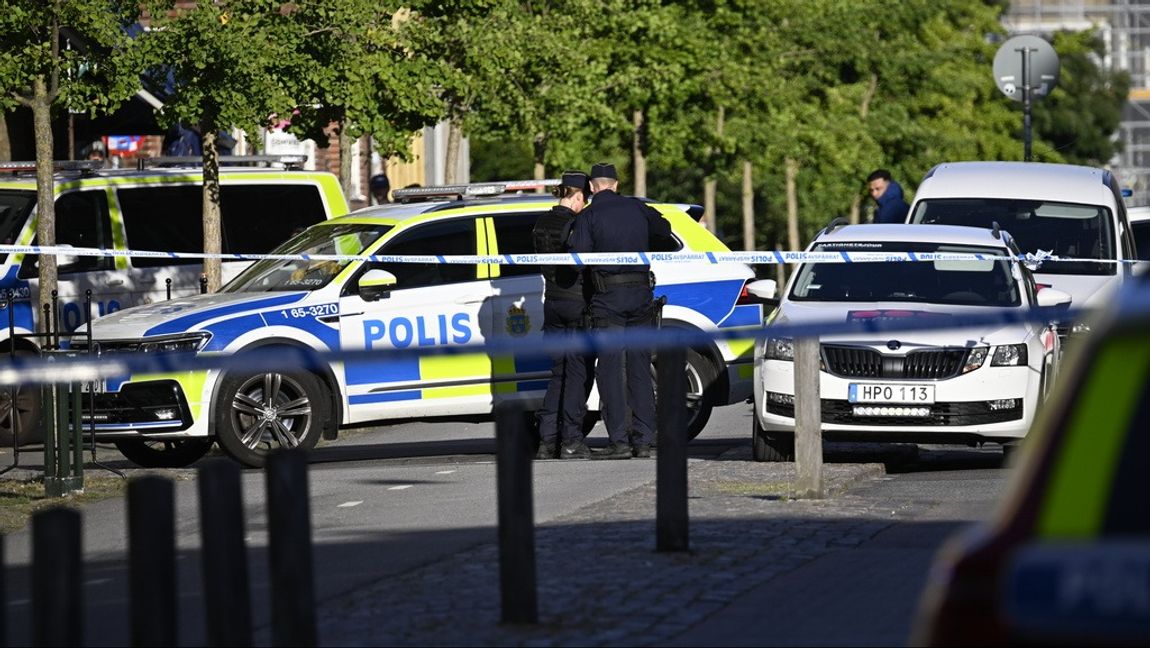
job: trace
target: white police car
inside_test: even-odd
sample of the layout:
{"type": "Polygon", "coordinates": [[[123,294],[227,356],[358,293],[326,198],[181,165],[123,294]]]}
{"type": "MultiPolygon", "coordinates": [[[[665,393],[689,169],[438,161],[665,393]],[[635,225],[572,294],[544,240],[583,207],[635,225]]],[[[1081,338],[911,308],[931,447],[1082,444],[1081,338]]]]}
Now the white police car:
{"type": "MultiPolygon", "coordinates": [[[[271,446],[313,446],[322,435],[334,435],[338,426],[391,419],[440,416],[490,416],[495,402],[509,399],[540,403],[549,377],[549,361],[526,353],[541,332],[543,282],[538,265],[344,262],[302,260],[304,255],[340,254],[427,255],[531,254],[533,222],[555,202],[543,196],[462,197],[508,188],[475,185],[443,189],[427,188],[408,192],[442,200],[378,206],[312,226],[276,251],[301,257],[294,260],[262,260],[216,293],[123,310],[92,322],[92,339],[101,354],[128,351],[273,354],[286,347],[321,350],[398,349],[474,344],[502,338],[523,339],[523,353],[498,358],[485,354],[404,356],[380,354],[378,361],[326,365],[317,370],[180,372],[168,375],[136,375],[108,381],[96,399],[95,426],[99,438],[113,439],[128,458],[145,466],[185,465],[201,457],[214,439],[237,460],[258,467],[271,446]]],[[[694,264],[654,263],[658,295],[667,295],[662,325],[710,330],[761,326],[762,306],[744,290],[754,272],[743,264],[694,264]]],[[[751,396],[753,340],[720,341],[688,351],[688,374],[692,435],[701,430],[713,406],[744,401],[751,396]]],[[[720,252],[728,249],[690,215],[686,206],[655,204],[671,225],[679,250],[720,252]]],[[[86,336],[78,335],[74,347],[85,348],[86,336]]]]}
{"type": "MultiPolygon", "coordinates": [[[[1012,442],[1024,437],[1054,378],[1061,344],[1053,324],[1003,321],[972,328],[908,331],[904,333],[854,333],[820,337],[820,390],[822,431],[825,438],[945,443],[1012,442]]],[[[1053,288],[1038,289],[1029,271],[1017,261],[988,259],[853,263],[806,262],[795,272],[770,324],[927,320],[938,323],[956,315],[977,315],[1000,311],[1021,314],[1036,306],[1067,306],[1071,296],[1053,288]]],[[[1007,232],[962,226],[864,225],[837,227],[833,224],[819,234],[807,250],[818,252],[891,252],[980,254],[992,257],[1017,257],[1018,251],[1007,232]]],[[[795,399],[793,344],[791,338],[769,337],[758,347],[754,381],[753,452],[756,461],[789,460],[794,453],[795,399]]],[[[774,288],[765,282],[750,287],[753,293],[774,288]]]]}

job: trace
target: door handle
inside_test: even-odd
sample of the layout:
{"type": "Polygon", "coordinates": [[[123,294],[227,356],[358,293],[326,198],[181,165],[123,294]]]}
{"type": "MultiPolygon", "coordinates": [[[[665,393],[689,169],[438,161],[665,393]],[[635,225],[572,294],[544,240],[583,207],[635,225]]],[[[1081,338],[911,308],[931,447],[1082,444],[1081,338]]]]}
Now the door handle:
{"type": "Polygon", "coordinates": [[[124,284],[124,279],[109,279],[106,283],[107,286],[120,286],[124,284]]]}
{"type": "Polygon", "coordinates": [[[456,304],[465,305],[475,304],[482,303],[486,299],[485,297],[477,298],[465,298],[460,298],[454,301],[456,304]]]}

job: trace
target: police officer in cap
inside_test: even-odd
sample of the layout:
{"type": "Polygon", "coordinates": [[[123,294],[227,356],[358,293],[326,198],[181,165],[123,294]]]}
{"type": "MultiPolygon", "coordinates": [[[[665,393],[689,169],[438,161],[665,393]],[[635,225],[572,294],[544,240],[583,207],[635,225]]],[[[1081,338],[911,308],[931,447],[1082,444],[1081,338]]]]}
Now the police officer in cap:
{"type": "MultiPolygon", "coordinates": [[[[585,459],[590,457],[590,451],[585,443],[582,428],[590,386],[589,377],[593,360],[588,356],[573,352],[553,354],[551,376],[542,407],[537,412],[540,434],[540,445],[536,459],[585,459]]],[[[571,265],[543,266],[545,282],[543,334],[547,336],[567,334],[584,328],[587,305],[581,268],[571,265]]],[[[533,230],[534,249],[539,253],[565,253],[570,251],[570,239],[577,214],[584,208],[589,191],[589,182],[586,174],[576,171],[562,174],[561,183],[554,192],[560,203],[538,219],[533,230]]]]}
{"type": "MultiPolygon", "coordinates": [[[[655,412],[654,390],[650,370],[651,354],[649,349],[629,348],[624,351],[603,352],[599,355],[597,377],[604,418],[610,441],[606,449],[595,454],[595,458],[622,459],[649,457],[654,434],[655,412]]],[[[593,203],[576,221],[571,248],[577,252],[647,252],[656,244],[671,240],[671,226],[657,211],[636,198],[617,194],[618,178],[614,165],[600,162],[592,167],[590,179],[593,203]]],[[[592,325],[597,329],[628,329],[655,326],[655,315],[653,293],[654,282],[649,266],[627,265],[593,265],[588,277],[594,288],[591,300],[592,325]]]]}

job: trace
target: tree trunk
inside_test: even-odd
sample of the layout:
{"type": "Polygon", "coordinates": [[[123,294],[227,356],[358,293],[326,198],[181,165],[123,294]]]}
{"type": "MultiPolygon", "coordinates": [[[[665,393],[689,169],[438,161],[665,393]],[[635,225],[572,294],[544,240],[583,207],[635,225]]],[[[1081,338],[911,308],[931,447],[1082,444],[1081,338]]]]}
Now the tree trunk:
{"type": "Polygon", "coordinates": [[[790,250],[795,251],[801,250],[796,186],[796,179],[799,168],[797,160],[788,157],[785,162],[785,188],[787,209],[788,239],[790,250]]]}
{"type": "MultiPolygon", "coordinates": [[[[37,226],[36,235],[38,246],[54,246],[56,242],[55,234],[56,222],[54,206],[53,137],[51,126],[51,101],[46,80],[41,75],[33,80],[33,95],[31,99],[36,157],[37,209],[37,226]]],[[[41,254],[38,261],[39,304],[37,314],[39,332],[48,331],[50,321],[42,316],[45,305],[51,304],[51,294],[58,288],[57,257],[52,254],[41,254]]]]}
{"type": "Polygon", "coordinates": [[[744,250],[751,251],[756,250],[753,180],[753,166],[751,161],[745,160],[743,164],[742,193],[742,203],[744,250]]]}
{"type": "MultiPolygon", "coordinates": [[[[713,233],[717,231],[716,203],[717,183],[716,175],[717,171],[714,162],[716,151],[711,146],[708,152],[708,160],[709,172],[704,182],[704,213],[703,218],[704,226],[713,233]]],[[[725,110],[723,106],[719,106],[716,121],[716,137],[721,139],[724,129],[725,110]]]]}
{"type": "Polygon", "coordinates": [[[545,179],[546,171],[545,167],[546,137],[543,133],[535,135],[533,142],[534,165],[533,170],[533,179],[537,180],[541,180],[545,179]]]}
{"type": "MultiPolygon", "coordinates": [[[[222,249],[221,242],[219,165],[216,128],[206,125],[201,128],[202,136],[203,194],[203,226],[204,254],[220,254],[222,249]]],[[[204,258],[203,271],[207,279],[207,292],[215,292],[220,288],[222,281],[221,258],[204,258]]]]}
{"type": "Polygon", "coordinates": [[[856,194],[852,200],[849,213],[849,220],[851,224],[859,224],[860,219],[862,196],[856,194]]]}
{"type": "Polygon", "coordinates": [[[6,115],[0,113],[0,160],[13,160],[11,145],[11,140],[9,135],[6,115]]]}
{"type": "Polygon", "coordinates": [[[633,112],[633,181],[634,185],[633,196],[647,196],[647,173],[645,152],[646,146],[646,127],[643,109],[638,109],[633,112]]]}
{"type": "Polygon", "coordinates": [[[448,135],[445,150],[444,184],[451,185],[457,182],[462,133],[456,120],[450,120],[448,123],[448,135]]]}
{"type": "Polygon", "coordinates": [[[344,194],[349,200],[359,193],[352,185],[352,165],[354,140],[347,135],[348,130],[347,126],[348,122],[346,118],[339,123],[339,131],[338,135],[340,159],[339,174],[339,180],[344,194]]]}

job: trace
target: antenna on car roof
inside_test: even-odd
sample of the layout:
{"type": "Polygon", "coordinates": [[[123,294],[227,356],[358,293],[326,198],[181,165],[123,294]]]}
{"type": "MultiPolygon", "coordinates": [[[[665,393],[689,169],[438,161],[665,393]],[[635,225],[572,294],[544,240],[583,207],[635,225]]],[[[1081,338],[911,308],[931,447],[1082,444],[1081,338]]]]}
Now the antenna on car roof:
{"type": "Polygon", "coordinates": [[[849,219],[840,216],[833,219],[827,226],[824,230],[824,233],[827,234],[831,233],[839,227],[845,226],[849,224],[849,219]]]}
{"type": "Polygon", "coordinates": [[[997,239],[1002,239],[1000,226],[997,221],[992,221],[992,236],[997,239]]]}
{"type": "Polygon", "coordinates": [[[560,181],[555,179],[545,179],[543,180],[515,180],[480,183],[445,185],[406,188],[393,191],[393,197],[397,202],[406,203],[440,199],[463,200],[461,199],[495,196],[507,193],[521,193],[531,190],[540,190],[548,187],[560,185],[560,181]]]}
{"type": "MultiPolygon", "coordinates": [[[[307,155],[297,154],[283,155],[234,155],[218,156],[219,165],[232,167],[239,166],[272,167],[293,170],[301,170],[308,159],[307,155]]],[[[201,156],[159,156],[155,157],[142,157],[137,159],[137,170],[144,170],[149,168],[175,166],[180,167],[189,167],[202,166],[203,160],[201,156]]]]}

